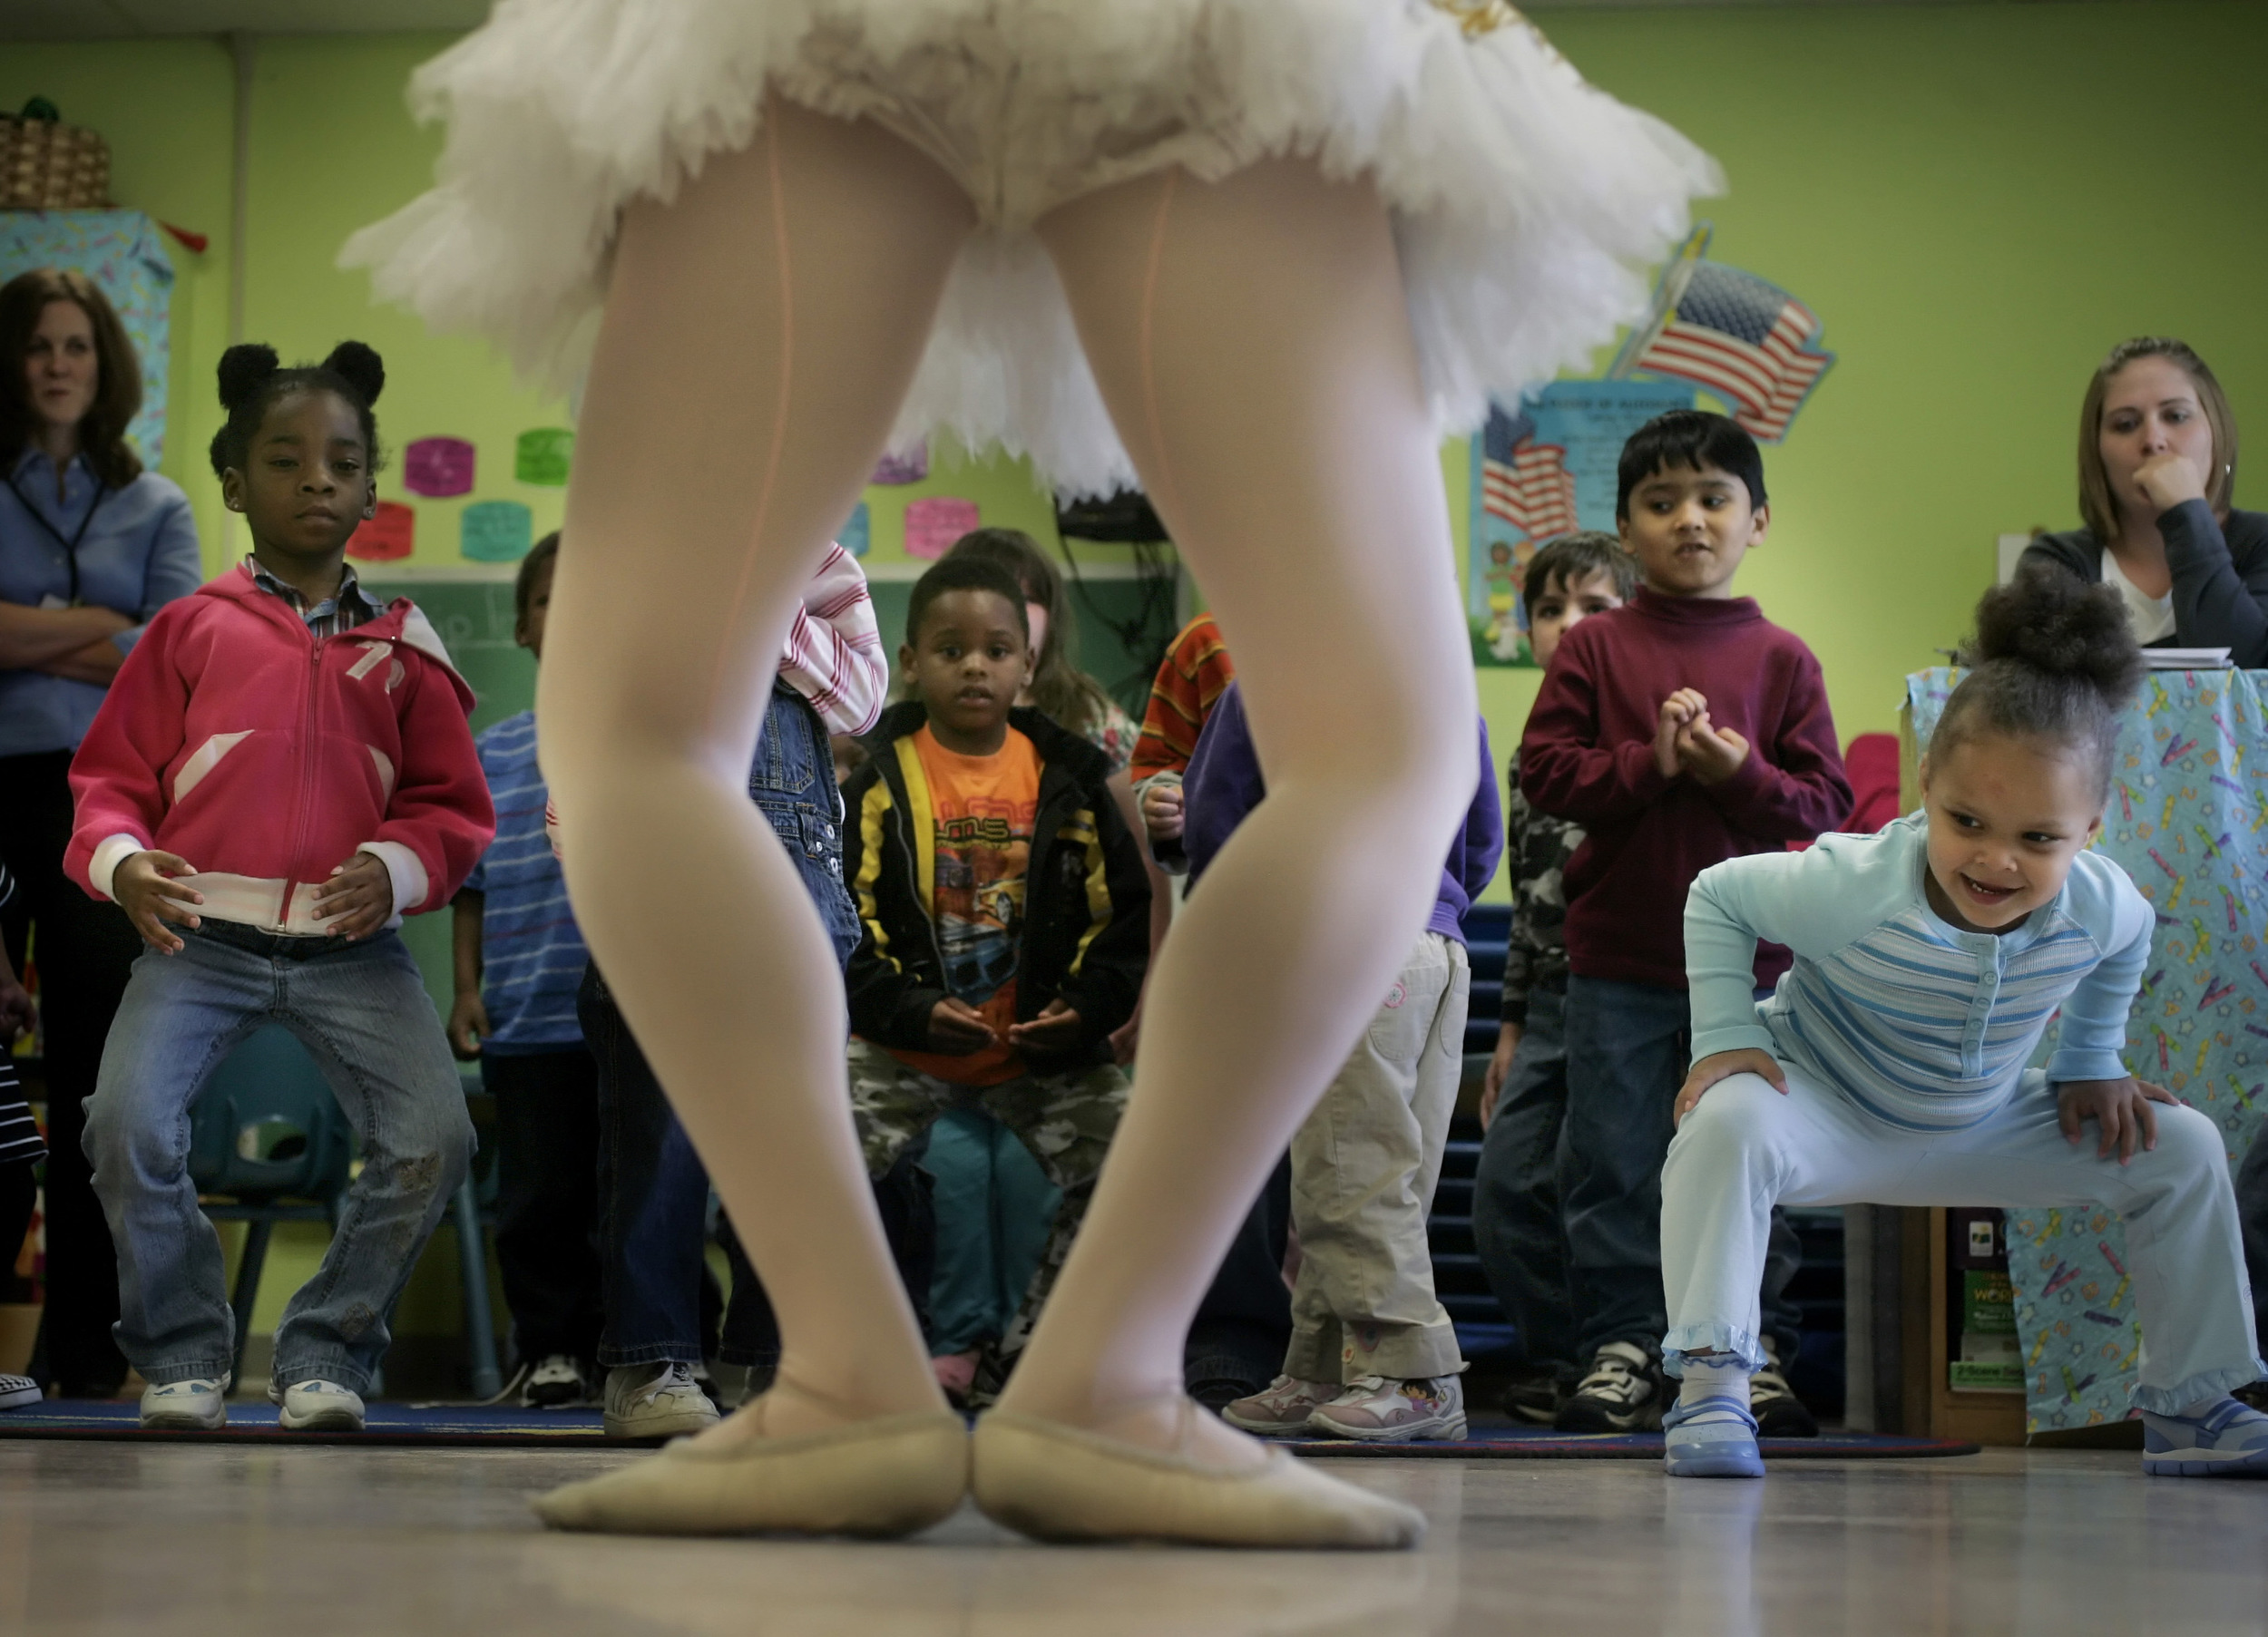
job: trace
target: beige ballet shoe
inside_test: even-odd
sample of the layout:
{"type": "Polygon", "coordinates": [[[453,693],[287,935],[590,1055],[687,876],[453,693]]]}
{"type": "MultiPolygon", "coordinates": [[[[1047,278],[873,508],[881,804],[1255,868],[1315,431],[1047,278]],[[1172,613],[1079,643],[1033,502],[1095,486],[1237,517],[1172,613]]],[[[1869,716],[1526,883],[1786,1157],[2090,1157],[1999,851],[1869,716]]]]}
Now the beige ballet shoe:
{"type": "Polygon", "coordinates": [[[535,1511],[552,1528],[638,1534],[733,1535],[769,1532],[896,1537],[926,1528],[953,1513],[967,1490],[970,1463],[968,1432],[960,1416],[940,1410],[878,1418],[782,1439],[756,1437],[719,1447],[690,1439],[671,1444],[654,1456],[600,1477],[562,1486],[533,1501],[535,1511]]]}
{"type": "Polygon", "coordinates": [[[1041,1541],[1150,1540],[1231,1546],[1392,1550],[1413,1547],[1424,1534],[1425,1517],[1416,1509],[1326,1476],[1280,1448],[1270,1448],[1264,1465],[1243,1470],[1224,1470],[1066,1426],[995,1410],[979,1418],[973,1442],[973,1492],[980,1507],[995,1521],[1041,1541]]]}

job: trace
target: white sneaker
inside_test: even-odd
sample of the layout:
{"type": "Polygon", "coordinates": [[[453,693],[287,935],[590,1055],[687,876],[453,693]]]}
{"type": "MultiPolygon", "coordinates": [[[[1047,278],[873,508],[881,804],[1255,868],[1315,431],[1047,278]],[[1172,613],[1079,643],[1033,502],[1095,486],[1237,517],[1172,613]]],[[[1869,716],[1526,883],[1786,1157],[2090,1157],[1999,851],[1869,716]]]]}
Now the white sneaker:
{"type": "Polygon", "coordinates": [[[602,1418],[607,1437],[621,1438],[665,1437],[698,1432],[718,1422],[720,1413],[695,1379],[690,1366],[678,1361],[613,1369],[608,1376],[602,1418]]]}
{"type": "Polygon", "coordinates": [[[200,1431],[219,1430],[226,1425],[226,1396],[229,1381],[226,1376],[220,1379],[199,1379],[144,1388],[140,1402],[140,1425],[143,1429],[200,1431]]]}
{"type": "Polygon", "coordinates": [[[363,1431],[365,1424],[365,1406],[358,1394],[338,1384],[320,1379],[311,1379],[279,1388],[271,1382],[269,1394],[270,1401],[280,1406],[279,1423],[284,1429],[293,1431],[363,1431]]]}
{"type": "Polygon", "coordinates": [[[0,1411],[13,1410],[41,1403],[44,1396],[36,1382],[26,1377],[0,1374],[0,1411]]]}

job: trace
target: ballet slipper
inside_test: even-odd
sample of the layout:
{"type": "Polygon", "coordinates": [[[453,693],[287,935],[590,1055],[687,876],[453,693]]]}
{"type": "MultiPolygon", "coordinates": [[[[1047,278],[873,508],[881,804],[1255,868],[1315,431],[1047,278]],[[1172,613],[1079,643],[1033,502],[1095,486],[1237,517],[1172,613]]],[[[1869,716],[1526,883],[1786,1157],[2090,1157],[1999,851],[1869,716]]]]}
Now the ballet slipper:
{"type": "Polygon", "coordinates": [[[672,1443],[650,1457],[596,1478],[571,1484],[536,1498],[532,1505],[546,1524],[557,1529],[663,1535],[735,1535],[767,1532],[890,1536],[912,1535],[954,1512],[969,1486],[969,1437],[961,1417],[943,1410],[874,1418],[817,1432],[777,1438],[754,1437],[719,1447],[691,1439],[672,1443]]]}
{"type": "Polygon", "coordinates": [[[1227,1470],[1064,1425],[996,1410],[979,1418],[972,1445],[973,1496],[987,1516],[1026,1535],[1043,1541],[1142,1540],[1263,1548],[1403,1549],[1416,1544],[1425,1529],[1422,1512],[1327,1476],[1279,1447],[1270,1447],[1261,1466],[1227,1470]]]}

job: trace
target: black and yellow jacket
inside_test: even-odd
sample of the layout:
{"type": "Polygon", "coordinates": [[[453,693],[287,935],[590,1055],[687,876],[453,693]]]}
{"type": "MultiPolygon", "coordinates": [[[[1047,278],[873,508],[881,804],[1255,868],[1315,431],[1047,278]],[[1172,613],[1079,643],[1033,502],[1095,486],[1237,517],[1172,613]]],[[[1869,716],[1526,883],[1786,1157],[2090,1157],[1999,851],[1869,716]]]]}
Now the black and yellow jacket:
{"type": "MultiPolygon", "coordinates": [[[[1106,784],[1111,770],[1104,753],[1038,711],[1018,708],[1010,724],[1031,738],[1042,762],[1017,963],[1016,1016],[1027,1022],[1060,996],[1081,1018],[1079,1044],[1067,1051],[1023,1054],[1032,1073],[1054,1073],[1110,1060],[1109,1036],[1131,1017],[1147,968],[1150,895],[1141,853],[1106,784]]],[[[931,1010],[949,994],[932,911],[934,819],[913,736],[927,720],[919,700],[894,705],[863,741],[869,757],[846,785],[845,877],[858,909],[862,936],[846,968],[853,1032],[883,1047],[928,1051],[931,1010]]]]}

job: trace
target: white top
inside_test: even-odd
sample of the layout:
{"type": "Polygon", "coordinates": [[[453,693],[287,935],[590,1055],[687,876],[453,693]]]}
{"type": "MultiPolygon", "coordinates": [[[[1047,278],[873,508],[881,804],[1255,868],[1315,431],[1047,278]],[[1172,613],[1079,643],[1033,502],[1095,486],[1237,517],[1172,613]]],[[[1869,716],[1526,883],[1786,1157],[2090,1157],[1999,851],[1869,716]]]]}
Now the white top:
{"type": "Polygon", "coordinates": [[[2170,593],[2154,598],[2142,591],[2126,574],[2113,553],[2106,548],[2102,554],[2102,581],[2117,588],[2124,601],[2136,643],[2146,645],[2175,636],[2175,619],[2170,593]]]}
{"type": "Polygon", "coordinates": [[[2116,862],[2093,850],[2077,855],[2061,892],[2014,930],[1999,935],[1959,931],[1931,911],[1924,893],[1926,817],[1915,813],[1871,835],[1827,834],[1804,853],[1764,853],[1722,862],[1701,872],[1691,890],[1685,918],[1695,1059],[1742,1047],[1764,1050],[1838,1088],[1874,1116],[1908,1130],[1957,1130],[1985,1119],[2016,1090],[2048,1022],[2060,1012],[2059,1044],[2045,1067],[2050,1082],[2122,1078],[2127,1018],[2147,961],[2155,920],[2151,907],[2116,862]],[[1766,1002],[1753,1001],[1751,968],[1759,937],[1792,947],[1795,963],[1766,1002]]]}

